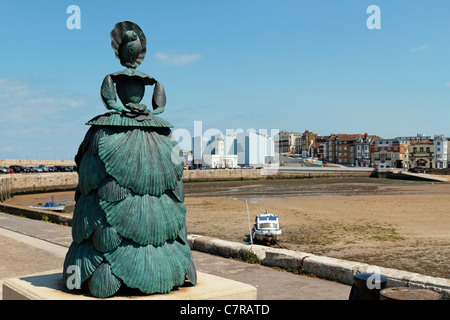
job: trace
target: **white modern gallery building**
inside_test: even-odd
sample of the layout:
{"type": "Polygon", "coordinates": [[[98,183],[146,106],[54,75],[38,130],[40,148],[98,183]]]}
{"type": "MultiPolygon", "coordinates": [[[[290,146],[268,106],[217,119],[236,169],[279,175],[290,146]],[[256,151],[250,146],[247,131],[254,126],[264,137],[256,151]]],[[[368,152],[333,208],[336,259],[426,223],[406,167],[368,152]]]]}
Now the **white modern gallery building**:
{"type": "Polygon", "coordinates": [[[274,139],[266,134],[251,130],[236,133],[233,135],[226,135],[220,134],[209,136],[197,136],[192,139],[192,164],[197,167],[201,166],[215,168],[235,168],[239,166],[244,166],[261,167],[267,164],[271,164],[275,162],[277,158],[275,151],[274,139]]]}

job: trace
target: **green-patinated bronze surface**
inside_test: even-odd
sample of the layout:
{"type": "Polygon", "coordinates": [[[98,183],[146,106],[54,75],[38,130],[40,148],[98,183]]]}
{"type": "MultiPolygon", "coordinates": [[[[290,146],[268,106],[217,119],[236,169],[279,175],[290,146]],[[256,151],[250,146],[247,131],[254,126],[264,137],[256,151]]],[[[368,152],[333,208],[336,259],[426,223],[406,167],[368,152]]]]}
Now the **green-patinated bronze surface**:
{"type": "Polygon", "coordinates": [[[196,285],[196,273],[187,239],[183,184],[182,179],[184,161],[178,144],[171,139],[171,124],[155,115],[164,112],[166,101],[164,88],[159,81],[135,69],[144,59],[147,41],[140,27],[129,20],[116,24],[111,34],[112,46],[120,62],[126,69],[106,76],[101,87],[101,97],[105,107],[112,111],[95,117],[86,123],[90,126],[75,158],[78,167],[79,181],[75,196],[76,204],[73,217],[72,232],[73,241],[66,256],[63,273],[63,280],[68,289],[73,290],[70,280],[75,270],[82,289],[88,290],[93,296],[103,298],[114,296],[122,287],[135,288],[146,294],[166,293],[186,283],[196,285]],[[151,110],[141,103],[146,86],[154,86],[151,110]]]}

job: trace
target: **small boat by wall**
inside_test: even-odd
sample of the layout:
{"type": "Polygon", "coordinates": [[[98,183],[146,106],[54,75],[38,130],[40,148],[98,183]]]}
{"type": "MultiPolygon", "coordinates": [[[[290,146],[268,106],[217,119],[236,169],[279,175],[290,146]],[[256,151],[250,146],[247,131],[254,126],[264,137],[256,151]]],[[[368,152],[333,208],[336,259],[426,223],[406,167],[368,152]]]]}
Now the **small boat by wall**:
{"type": "Polygon", "coordinates": [[[39,204],[37,205],[32,206],[34,205],[27,206],[30,208],[42,210],[58,211],[59,212],[63,211],[65,209],[65,205],[53,202],[48,202],[44,204],[46,205],[39,204]]]}
{"type": "Polygon", "coordinates": [[[254,242],[258,242],[274,244],[279,242],[281,238],[281,229],[279,223],[278,216],[275,214],[268,213],[266,209],[266,212],[262,214],[258,214],[255,218],[255,223],[251,232],[251,236],[254,242]]]}

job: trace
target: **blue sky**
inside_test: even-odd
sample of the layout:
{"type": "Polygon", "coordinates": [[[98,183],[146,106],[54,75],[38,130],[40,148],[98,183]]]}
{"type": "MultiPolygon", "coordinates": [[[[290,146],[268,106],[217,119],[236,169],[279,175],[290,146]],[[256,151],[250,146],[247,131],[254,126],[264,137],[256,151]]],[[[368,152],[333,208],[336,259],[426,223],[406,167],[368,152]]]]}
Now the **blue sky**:
{"type": "MultiPolygon", "coordinates": [[[[302,132],[307,129],[325,136],[330,133],[366,133],[387,137],[445,134],[450,137],[450,1],[380,0],[282,0],[276,1],[252,0],[80,1],[2,1],[0,8],[1,62],[0,75],[0,159],[22,158],[56,160],[73,158],[88,128],[85,123],[96,115],[107,112],[100,99],[100,85],[106,75],[123,69],[111,48],[109,34],[117,21],[132,20],[141,26],[148,40],[146,58],[138,69],[154,77],[165,86],[167,97],[166,111],[160,116],[173,124],[175,129],[185,129],[193,134],[194,121],[202,121],[202,129],[216,128],[224,132],[228,129],[274,129],[302,132]],[[366,22],[371,15],[365,11],[372,4],[379,6],[381,14],[381,29],[368,30],[366,22]],[[67,29],[66,22],[70,15],[66,11],[70,5],[78,5],[81,11],[81,29],[67,29]]],[[[152,89],[148,87],[144,101],[150,102],[152,89]]]]}

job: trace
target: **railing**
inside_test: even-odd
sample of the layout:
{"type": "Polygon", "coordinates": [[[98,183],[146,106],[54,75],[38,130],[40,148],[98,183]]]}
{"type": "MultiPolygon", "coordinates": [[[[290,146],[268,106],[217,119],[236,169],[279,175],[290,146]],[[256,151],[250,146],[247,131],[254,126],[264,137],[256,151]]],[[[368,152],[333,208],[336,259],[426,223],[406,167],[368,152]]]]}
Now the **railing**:
{"type": "Polygon", "coordinates": [[[0,179],[0,202],[2,202],[10,198],[12,194],[12,176],[10,175],[6,175],[8,176],[1,176],[0,179]]]}

